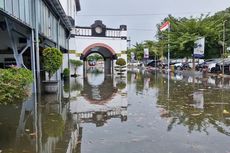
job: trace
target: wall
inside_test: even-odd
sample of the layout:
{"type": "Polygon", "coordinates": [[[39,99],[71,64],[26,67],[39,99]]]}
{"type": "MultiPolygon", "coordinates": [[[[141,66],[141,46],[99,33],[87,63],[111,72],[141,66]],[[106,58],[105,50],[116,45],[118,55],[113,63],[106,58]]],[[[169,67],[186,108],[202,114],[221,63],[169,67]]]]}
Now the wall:
{"type": "Polygon", "coordinates": [[[71,16],[76,22],[76,17],[77,13],[75,0],[60,0],[60,2],[64,10],[68,17],[69,16],[71,16]]]}
{"type": "Polygon", "coordinates": [[[70,44],[69,49],[71,50],[75,50],[77,54],[78,53],[81,53],[89,46],[96,43],[103,43],[109,46],[117,53],[121,53],[121,51],[123,51],[127,50],[127,41],[119,38],[108,38],[102,37],[104,38],[96,37],[75,37],[70,39],[70,44]]]}

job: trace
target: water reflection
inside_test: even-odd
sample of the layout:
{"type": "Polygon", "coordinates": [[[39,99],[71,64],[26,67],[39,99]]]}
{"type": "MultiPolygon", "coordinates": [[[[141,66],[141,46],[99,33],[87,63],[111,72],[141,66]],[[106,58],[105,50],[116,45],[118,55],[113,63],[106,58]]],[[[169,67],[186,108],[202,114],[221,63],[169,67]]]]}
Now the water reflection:
{"type": "Polygon", "coordinates": [[[81,152],[81,141],[84,130],[83,128],[83,124],[94,124],[98,127],[101,127],[106,124],[108,120],[112,120],[114,118],[118,118],[123,122],[127,120],[127,98],[126,94],[120,94],[126,87],[126,81],[117,79],[118,83],[114,80],[112,76],[108,77],[101,73],[99,74],[88,74],[87,79],[80,78],[72,78],[64,82],[60,83],[60,88],[58,93],[56,94],[32,95],[28,100],[21,104],[10,105],[4,106],[0,106],[0,152],[11,152],[18,153],[16,152],[41,153],[65,153],[81,152]]]}
{"type": "Polygon", "coordinates": [[[223,134],[230,136],[230,97],[229,93],[230,83],[230,78],[221,79],[217,77],[209,77],[205,78],[197,76],[184,75],[171,73],[169,83],[167,77],[169,76],[166,74],[157,74],[151,73],[147,74],[139,72],[129,72],[128,77],[128,82],[136,84],[137,95],[139,93],[143,93],[145,89],[144,86],[147,86],[151,88],[155,88],[159,89],[157,96],[157,107],[159,110],[159,115],[163,118],[167,120],[168,124],[168,131],[172,130],[178,126],[182,126],[187,127],[189,134],[193,131],[197,131],[202,132],[209,134],[210,128],[214,129],[223,134]]]}
{"type": "Polygon", "coordinates": [[[199,152],[227,152],[229,147],[230,125],[230,110],[229,79],[221,80],[218,78],[210,77],[204,78],[198,76],[170,74],[170,80],[168,81],[167,74],[155,73],[151,73],[144,71],[131,71],[127,73],[127,78],[123,78],[112,76],[107,76],[102,73],[90,73],[84,80],[82,77],[74,78],[60,84],[60,90],[57,94],[39,95],[34,95],[23,103],[19,104],[4,106],[0,106],[0,152],[59,153],[71,153],[75,152],[79,153],[100,152],[104,153],[109,152],[113,153],[118,152],[143,152],[150,153],[154,150],[156,152],[186,152],[190,153],[199,152]]]}
{"type": "Polygon", "coordinates": [[[89,73],[85,79],[84,80],[84,86],[80,96],[79,96],[77,101],[72,101],[70,107],[72,115],[73,114],[74,114],[75,118],[80,120],[81,123],[94,123],[97,127],[99,126],[103,126],[107,121],[108,120],[112,118],[120,118],[122,122],[127,120],[127,98],[126,94],[121,94],[120,90],[124,90],[125,87],[126,89],[126,83],[124,80],[118,79],[120,80],[116,80],[111,76],[105,76],[104,73],[89,73]]]}

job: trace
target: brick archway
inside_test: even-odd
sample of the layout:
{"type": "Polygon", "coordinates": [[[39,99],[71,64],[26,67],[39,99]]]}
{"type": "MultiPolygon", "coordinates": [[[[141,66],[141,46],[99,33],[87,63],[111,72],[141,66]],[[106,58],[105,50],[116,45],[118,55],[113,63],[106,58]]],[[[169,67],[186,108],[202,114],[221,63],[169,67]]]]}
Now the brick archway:
{"type": "Polygon", "coordinates": [[[116,51],[115,53],[114,49],[107,45],[103,43],[96,43],[94,44],[93,44],[84,49],[84,51],[82,53],[83,56],[87,55],[88,52],[92,49],[96,47],[101,47],[105,48],[109,51],[110,51],[112,55],[116,55],[116,51]]]}

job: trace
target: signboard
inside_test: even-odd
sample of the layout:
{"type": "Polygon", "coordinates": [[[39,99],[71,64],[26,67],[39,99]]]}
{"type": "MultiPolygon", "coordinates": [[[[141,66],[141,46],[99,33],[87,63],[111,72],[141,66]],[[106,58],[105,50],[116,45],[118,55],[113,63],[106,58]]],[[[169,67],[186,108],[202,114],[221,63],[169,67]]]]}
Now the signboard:
{"type": "Polygon", "coordinates": [[[144,58],[147,58],[145,59],[149,58],[149,50],[150,49],[146,48],[144,50],[144,58]]]}
{"type": "Polygon", "coordinates": [[[131,52],[131,60],[134,61],[135,59],[135,53],[133,52],[131,52]]]}
{"type": "Polygon", "coordinates": [[[205,43],[205,38],[203,37],[201,38],[196,41],[195,40],[194,47],[194,55],[193,53],[194,58],[203,58],[204,57],[205,43]]]}

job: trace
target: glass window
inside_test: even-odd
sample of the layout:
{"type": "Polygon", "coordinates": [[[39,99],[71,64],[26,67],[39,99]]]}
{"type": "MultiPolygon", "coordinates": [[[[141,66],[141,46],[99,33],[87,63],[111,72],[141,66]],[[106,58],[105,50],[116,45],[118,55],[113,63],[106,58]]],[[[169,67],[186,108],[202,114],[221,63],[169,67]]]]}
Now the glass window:
{"type": "Polygon", "coordinates": [[[0,8],[3,8],[4,10],[4,4],[5,6],[4,1],[5,0],[0,0],[0,8]]]}
{"type": "Polygon", "coordinates": [[[25,0],[20,0],[19,3],[19,16],[21,20],[25,21],[25,0]]]}
{"type": "Polygon", "coordinates": [[[51,38],[52,34],[51,33],[51,26],[52,20],[52,16],[50,11],[48,11],[48,28],[47,26],[48,30],[47,32],[49,33],[47,33],[49,38],[51,38]]]}
{"type": "Polygon", "coordinates": [[[19,0],[14,0],[13,3],[13,15],[14,15],[19,18],[19,0]]]}
{"type": "Polygon", "coordinates": [[[25,19],[26,23],[29,23],[29,1],[27,0],[25,0],[25,19]]]}
{"type": "Polygon", "coordinates": [[[32,0],[28,0],[29,13],[28,20],[29,18],[28,22],[31,26],[32,24],[32,0]]]}
{"type": "Polygon", "coordinates": [[[38,16],[38,20],[39,28],[39,32],[41,32],[41,11],[42,13],[41,8],[41,1],[39,0],[38,3],[39,7],[38,5],[38,13],[39,11],[38,16]]]}
{"type": "Polygon", "coordinates": [[[44,10],[44,4],[41,0],[41,33],[44,33],[44,17],[45,19],[44,10]]]}
{"type": "Polygon", "coordinates": [[[13,10],[13,9],[12,5],[13,7],[12,0],[7,0],[6,3],[6,9],[5,10],[9,12],[11,15],[13,10]]]}
{"type": "Polygon", "coordinates": [[[44,23],[45,27],[44,25],[45,31],[45,36],[48,36],[49,31],[48,20],[49,22],[48,15],[48,9],[45,5],[45,18],[44,23]]]}
{"type": "Polygon", "coordinates": [[[53,29],[53,39],[56,43],[57,39],[57,22],[55,16],[53,19],[53,27],[52,25],[53,29]]]}

